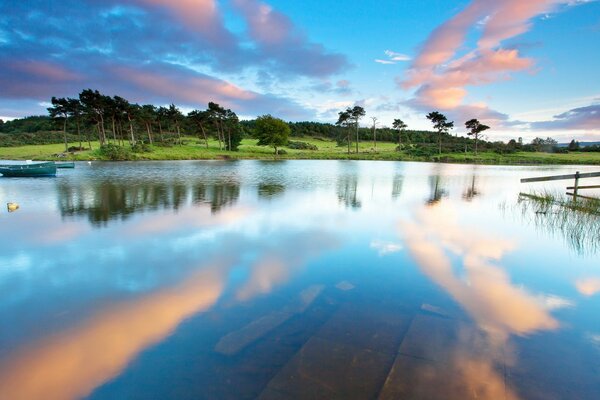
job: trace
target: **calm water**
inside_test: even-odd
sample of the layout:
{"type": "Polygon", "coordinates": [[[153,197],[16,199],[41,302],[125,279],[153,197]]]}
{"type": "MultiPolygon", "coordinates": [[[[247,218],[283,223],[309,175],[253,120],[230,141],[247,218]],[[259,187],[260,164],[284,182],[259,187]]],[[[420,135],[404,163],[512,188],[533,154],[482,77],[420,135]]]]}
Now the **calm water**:
{"type": "Polygon", "coordinates": [[[56,179],[0,179],[0,201],[20,203],[19,211],[0,215],[0,399],[285,399],[289,398],[600,399],[600,260],[598,231],[576,221],[572,227],[557,222],[554,213],[541,214],[519,201],[518,193],[552,187],[563,192],[568,183],[520,185],[518,178],[598,170],[584,167],[492,167],[413,163],[319,161],[241,162],[81,163],[73,170],[60,170],[56,179]]]}

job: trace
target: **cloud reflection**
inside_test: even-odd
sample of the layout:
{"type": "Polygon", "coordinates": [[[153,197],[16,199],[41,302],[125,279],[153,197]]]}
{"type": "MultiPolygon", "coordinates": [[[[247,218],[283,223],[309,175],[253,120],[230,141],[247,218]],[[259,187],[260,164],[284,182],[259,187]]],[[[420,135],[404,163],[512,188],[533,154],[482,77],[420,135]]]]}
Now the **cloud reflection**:
{"type": "Polygon", "coordinates": [[[512,284],[507,273],[494,263],[501,260],[506,252],[513,250],[516,246],[515,241],[493,237],[487,233],[464,229],[458,223],[458,217],[451,206],[438,203],[437,205],[418,211],[415,222],[402,222],[400,226],[408,248],[425,274],[442,287],[470,314],[480,327],[493,334],[505,338],[510,334],[524,335],[538,331],[558,328],[558,323],[532,294],[528,293],[525,289],[512,284]],[[449,251],[461,257],[464,269],[462,278],[457,276],[447,251],[449,251]]]}
{"type": "Polygon", "coordinates": [[[4,358],[0,364],[0,398],[25,400],[46,398],[56,400],[80,398],[89,395],[94,388],[119,374],[134,357],[145,348],[159,342],[172,332],[182,320],[208,308],[220,297],[224,284],[224,279],[219,265],[197,273],[181,284],[141,298],[135,301],[116,305],[100,313],[81,325],[43,340],[33,346],[24,348],[4,358]]]}
{"type": "Polygon", "coordinates": [[[266,294],[287,281],[292,275],[306,265],[307,260],[335,244],[334,238],[328,234],[312,231],[286,235],[275,243],[264,245],[246,237],[239,237],[231,249],[228,240],[215,259],[208,262],[208,266],[194,272],[180,283],[142,296],[134,300],[112,305],[98,312],[82,323],[32,344],[26,344],[0,360],[0,398],[25,400],[46,398],[56,400],[81,398],[87,396],[97,387],[118,376],[139,353],[169,336],[183,320],[210,308],[222,297],[231,268],[239,264],[244,249],[259,252],[258,261],[251,265],[248,279],[235,291],[237,300],[245,301],[259,294],[266,294]]]}

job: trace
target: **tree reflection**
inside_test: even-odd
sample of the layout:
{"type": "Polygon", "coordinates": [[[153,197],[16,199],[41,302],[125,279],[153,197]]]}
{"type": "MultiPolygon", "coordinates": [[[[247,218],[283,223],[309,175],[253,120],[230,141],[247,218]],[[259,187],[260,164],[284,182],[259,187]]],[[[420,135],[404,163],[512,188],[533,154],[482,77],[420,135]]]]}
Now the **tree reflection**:
{"type": "Polygon", "coordinates": [[[358,178],[356,174],[350,175],[344,175],[340,177],[337,183],[337,193],[338,199],[346,208],[350,208],[357,209],[361,208],[362,204],[360,200],[357,196],[358,182],[358,178]]]}
{"type": "Polygon", "coordinates": [[[57,186],[59,207],[62,216],[86,216],[93,226],[106,226],[110,220],[124,220],[137,213],[159,210],[178,210],[190,201],[190,192],[192,203],[209,203],[213,213],[217,213],[225,207],[230,206],[236,203],[240,194],[240,186],[238,181],[229,181],[206,184],[202,182],[196,182],[188,184],[178,181],[169,182],[165,181],[159,182],[142,181],[132,185],[128,182],[111,181],[89,182],[76,185],[72,184],[62,183],[57,186]]]}
{"type": "Polygon", "coordinates": [[[472,176],[471,184],[467,187],[463,193],[463,199],[466,201],[472,201],[473,199],[481,194],[477,186],[476,180],[477,176],[475,172],[472,176]]]}
{"type": "Polygon", "coordinates": [[[404,177],[403,173],[399,172],[396,172],[393,178],[392,187],[392,199],[397,199],[399,198],[401,194],[403,189],[404,177]]]}
{"type": "Polygon", "coordinates": [[[284,194],[285,190],[285,186],[281,184],[277,183],[272,183],[267,182],[259,184],[258,189],[258,193],[259,197],[268,199],[271,198],[278,197],[284,194]]]}
{"type": "Polygon", "coordinates": [[[426,202],[427,205],[434,205],[440,202],[442,198],[447,197],[448,193],[443,187],[443,183],[441,175],[439,173],[434,176],[429,176],[430,195],[426,202]]]}

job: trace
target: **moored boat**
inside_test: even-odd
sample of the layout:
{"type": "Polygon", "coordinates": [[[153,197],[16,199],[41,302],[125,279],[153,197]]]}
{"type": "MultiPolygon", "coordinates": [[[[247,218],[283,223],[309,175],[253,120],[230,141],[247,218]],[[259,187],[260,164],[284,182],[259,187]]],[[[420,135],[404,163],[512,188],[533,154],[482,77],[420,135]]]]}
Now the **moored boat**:
{"type": "Polygon", "coordinates": [[[68,161],[64,162],[55,162],[56,168],[75,168],[75,163],[72,161],[68,161]]]}
{"type": "Polygon", "coordinates": [[[55,176],[57,167],[54,162],[39,162],[41,163],[15,164],[10,164],[0,165],[0,173],[5,177],[40,177],[55,176]]]}

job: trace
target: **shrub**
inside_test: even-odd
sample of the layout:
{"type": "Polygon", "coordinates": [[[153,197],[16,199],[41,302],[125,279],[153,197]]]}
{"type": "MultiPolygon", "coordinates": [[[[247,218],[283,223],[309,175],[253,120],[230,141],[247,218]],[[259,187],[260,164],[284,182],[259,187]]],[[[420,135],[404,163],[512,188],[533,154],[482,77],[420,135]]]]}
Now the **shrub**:
{"type": "Polygon", "coordinates": [[[291,149],[304,150],[312,150],[314,151],[319,149],[316,145],[304,142],[289,141],[287,147],[291,149]]]}
{"type": "Polygon", "coordinates": [[[131,159],[131,152],[127,149],[123,147],[113,144],[106,144],[101,146],[99,150],[99,154],[104,158],[115,161],[122,161],[131,159]]]}
{"type": "Polygon", "coordinates": [[[131,147],[131,151],[134,153],[143,153],[152,152],[152,148],[147,144],[145,143],[139,142],[137,143],[131,147]]]}

